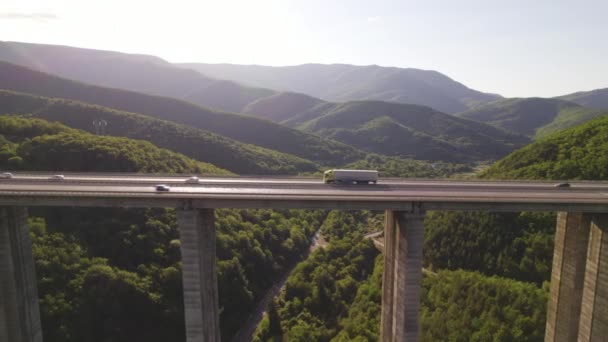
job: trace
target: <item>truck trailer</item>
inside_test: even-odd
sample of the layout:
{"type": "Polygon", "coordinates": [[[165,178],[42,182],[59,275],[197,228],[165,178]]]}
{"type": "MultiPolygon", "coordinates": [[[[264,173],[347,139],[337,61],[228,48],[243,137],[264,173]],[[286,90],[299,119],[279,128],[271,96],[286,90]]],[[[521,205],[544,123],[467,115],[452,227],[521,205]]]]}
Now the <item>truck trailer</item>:
{"type": "Polygon", "coordinates": [[[342,183],[349,184],[367,184],[372,183],[376,184],[378,180],[378,171],[374,170],[359,170],[337,169],[332,169],[324,172],[324,183],[342,183]]]}

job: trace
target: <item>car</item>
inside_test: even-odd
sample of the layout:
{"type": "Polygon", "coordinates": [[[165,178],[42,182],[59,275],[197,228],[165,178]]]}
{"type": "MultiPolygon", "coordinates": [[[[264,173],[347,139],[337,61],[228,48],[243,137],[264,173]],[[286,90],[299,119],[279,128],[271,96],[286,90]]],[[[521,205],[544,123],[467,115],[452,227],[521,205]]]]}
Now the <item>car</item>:
{"type": "Polygon", "coordinates": [[[49,180],[62,181],[65,179],[65,176],[61,174],[56,174],[58,175],[54,175],[50,177],[49,176],[49,180]]]}
{"type": "Polygon", "coordinates": [[[185,182],[188,183],[195,183],[193,184],[199,183],[200,179],[198,177],[194,176],[187,178],[185,182]]]}
{"type": "Polygon", "coordinates": [[[1,174],[0,173],[0,178],[3,179],[9,179],[13,178],[13,174],[9,172],[5,172],[1,174]]]}
{"type": "Polygon", "coordinates": [[[555,184],[555,187],[558,188],[569,188],[571,186],[570,183],[564,182],[560,183],[555,184]]]}
{"type": "Polygon", "coordinates": [[[156,191],[160,191],[165,192],[170,191],[170,187],[168,185],[162,184],[158,184],[160,185],[156,185],[156,191]]]}

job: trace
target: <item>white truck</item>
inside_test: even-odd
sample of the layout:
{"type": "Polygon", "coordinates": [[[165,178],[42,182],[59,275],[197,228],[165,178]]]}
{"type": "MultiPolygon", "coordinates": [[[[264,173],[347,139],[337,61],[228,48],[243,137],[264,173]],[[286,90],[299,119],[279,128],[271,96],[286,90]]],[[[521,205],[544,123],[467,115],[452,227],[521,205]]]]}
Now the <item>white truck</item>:
{"type": "Polygon", "coordinates": [[[374,170],[359,170],[337,169],[332,169],[324,172],[324,183],[344,183],[367,184],[372,183],[376,184],[378,180],[378,171],[374,170]]]}

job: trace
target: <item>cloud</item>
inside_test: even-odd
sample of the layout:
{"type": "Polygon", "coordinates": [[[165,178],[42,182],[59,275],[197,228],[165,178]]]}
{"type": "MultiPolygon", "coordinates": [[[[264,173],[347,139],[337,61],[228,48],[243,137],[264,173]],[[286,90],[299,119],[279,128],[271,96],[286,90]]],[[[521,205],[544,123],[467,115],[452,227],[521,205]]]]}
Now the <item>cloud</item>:
{"type": "Polygon", "coordinates": [[[7,20],[30,20],[46,22],[47,21],[60,19],[54,14],[41,12],[35,13],[28,13],[6,12],[0,12],[0,20],[6,19],[7,20]]]}
{"type": "Polygon", "coordinates": [[[380,21],[382,18],[379,16],[374,16],[372,17],[368,17],[367,20],[368,22],[373,23],[380,21]]]}

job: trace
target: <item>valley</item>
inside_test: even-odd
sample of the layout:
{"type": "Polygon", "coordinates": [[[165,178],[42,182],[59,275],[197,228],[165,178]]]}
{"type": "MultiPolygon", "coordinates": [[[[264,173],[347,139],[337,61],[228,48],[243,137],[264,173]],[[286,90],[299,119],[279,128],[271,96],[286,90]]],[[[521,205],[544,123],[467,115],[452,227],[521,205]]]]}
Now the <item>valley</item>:
{"type": "MultiPolygon", "coordinates": [[[[173,63],[154,56],[32,43],[0,42],[0,171],[111,172],[218,175],[302,175],[318,177],[329,168],[374,169],[384,178],[465,178],[524,180],[608,180],[608,92],[604,89],[550,98],[509,98],[475,90],[434,70],[339,64],[307,64],[289,67],[246,66],[233,64],[173,63]],[[105,122],[101,132],[94,122],[105,122]]],[[[218,284],[222,341],[240,341],[239,336],[250,335],[255,342],[298,341],[379,341],[383,256],[365,234],[382,230],[385,213],[372,211],[260,209],[222,209],[216,211],[218,284]],[[249,316],[260,316],[259,324],[251,323],[246,332],[236,336],[249,316]],[[322,239],[324,248],[309,249],[322,239]]],[[[45,341],[185,341],[180,242],[174,209],[62,208],[31,208],[30,225],[45,341]]],[[[555,235],[556,213],[495,213],[463,211],[429,211],[424,222],[423,276],[420,318],[420,341],[540,341],[544,339],[555,235]]]]}

